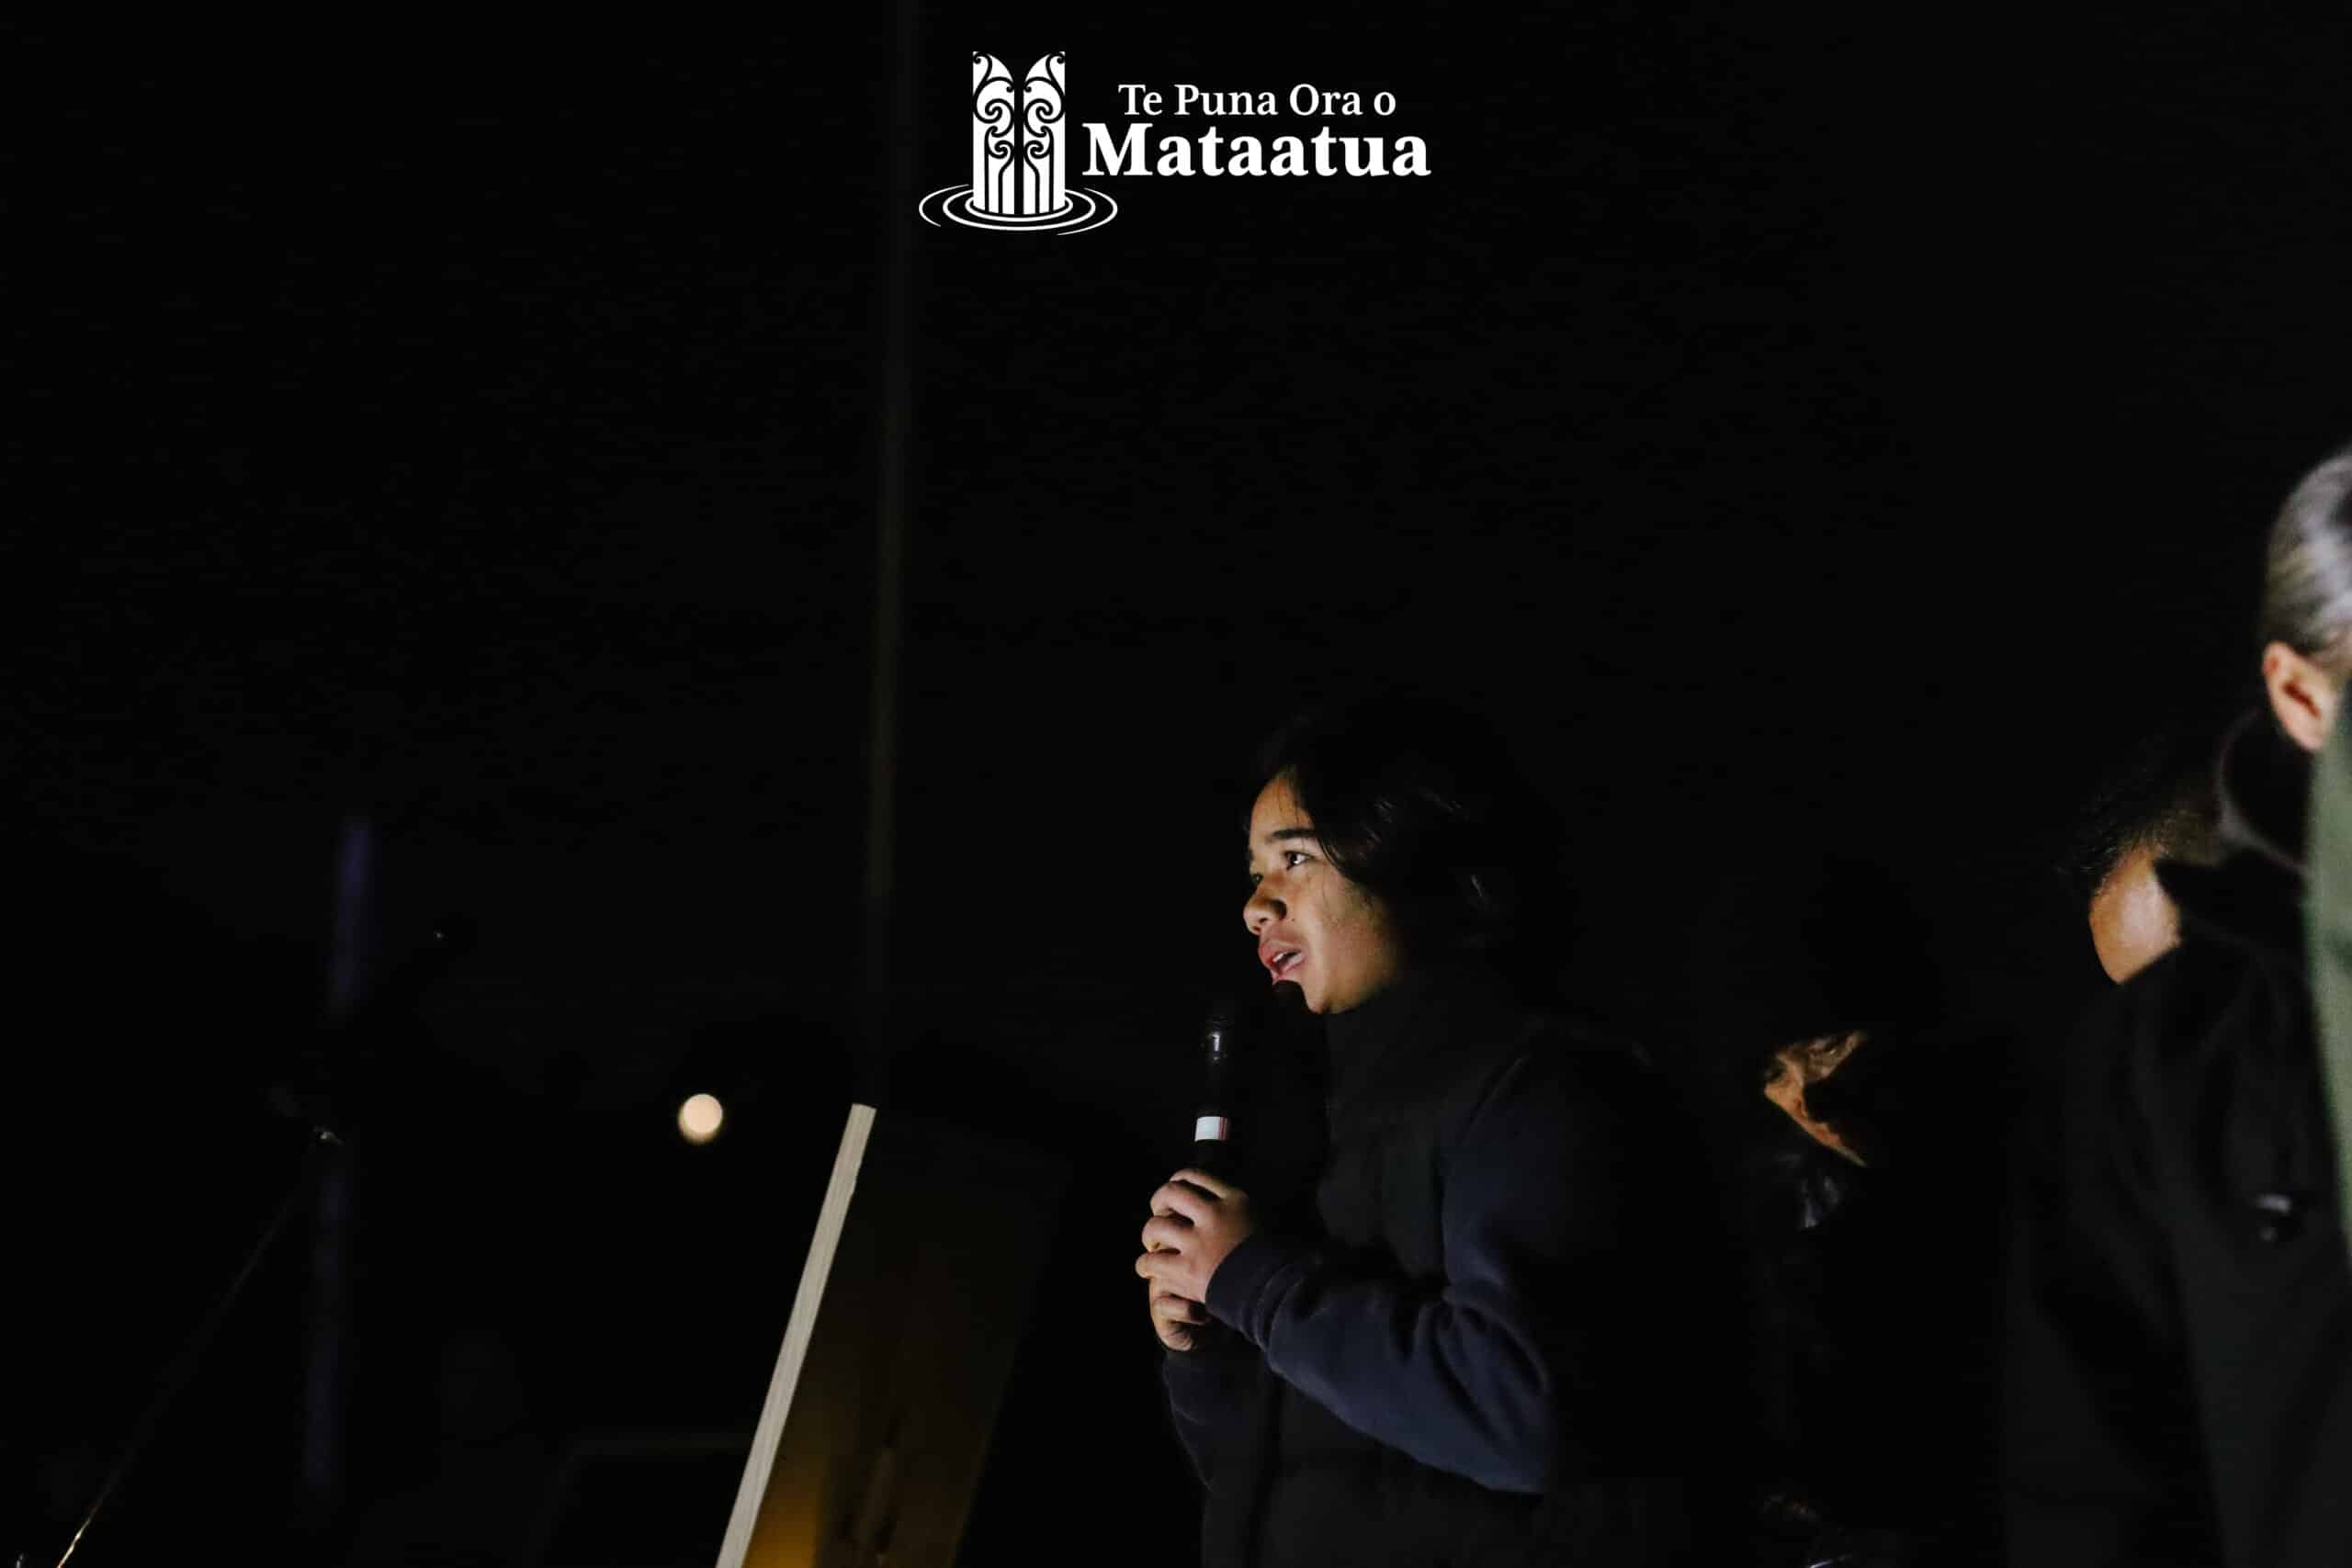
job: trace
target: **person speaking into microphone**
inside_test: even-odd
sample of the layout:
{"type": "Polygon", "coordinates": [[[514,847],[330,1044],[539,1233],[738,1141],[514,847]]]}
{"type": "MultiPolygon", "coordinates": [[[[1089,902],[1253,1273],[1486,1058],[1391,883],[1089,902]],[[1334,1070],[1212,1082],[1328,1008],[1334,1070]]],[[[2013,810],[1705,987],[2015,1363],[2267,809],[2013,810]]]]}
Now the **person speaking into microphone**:
{"type": "Polygon", "coordinates": [[[1430,699],[1387,695],[1307,715],[1288,724],[1263,750],[1247,827],[1249,886],[1242,920],[1268,977],[1323,1022],[1329,1059],[1327,1151],[1308,1222],[1269,1224],[1235,1179],[1187,1168],[1151,1194],[1139,1258],[1175,1427],[1204,1486],[1203,1561],[1213,1565],[1718,1562],[1734,1515],[1740,1376],[1713,1348],[1742,1342],[1702,1170],[1659,1086],[1633,1051],[1588,1040],[1560,1020],[1566,875],[1559,820],[1482,724],[1430,699]]]}

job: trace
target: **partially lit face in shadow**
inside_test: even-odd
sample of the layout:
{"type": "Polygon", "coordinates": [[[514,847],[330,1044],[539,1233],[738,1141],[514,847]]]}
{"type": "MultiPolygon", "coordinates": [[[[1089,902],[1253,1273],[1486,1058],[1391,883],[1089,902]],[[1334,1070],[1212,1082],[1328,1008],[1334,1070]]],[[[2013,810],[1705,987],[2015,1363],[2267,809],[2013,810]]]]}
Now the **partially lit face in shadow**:
{"type": "Polygon", "coordinates": [[[1343,1013],[1383,990],[1402,973],[1405,954],[1387,905],[1331,865],[1285,774],[1267,783],[1255,802],[1248,831],[1250,892],[1243,918],[1272,984],[1297,986],[1307,1009],[1315,1013],[1343,1013]]]}
{"type": "Polygon", "coordinates": [[[2139,846],[2121,858],[2091,898],[2088,913],[2089,929],[2100,966],[2111,980],[2120,985],[2177,944],[2179,938],[2177,909],[2156,878],[2154,852],[2139,846]]]}
{"type": "Polygon", "coordinates": [[[1811,1114],[1805,1101],[1805,1089],[1830,1077],[1868,1039],[1864,1032],[1851,1031],[1792,1043],[1774,1054],[1763,1088],[1764,1094],[1815,1142],[1859,1165],[1863,1163],[1860,1156],[1833,1126],[1811,1114]]]}

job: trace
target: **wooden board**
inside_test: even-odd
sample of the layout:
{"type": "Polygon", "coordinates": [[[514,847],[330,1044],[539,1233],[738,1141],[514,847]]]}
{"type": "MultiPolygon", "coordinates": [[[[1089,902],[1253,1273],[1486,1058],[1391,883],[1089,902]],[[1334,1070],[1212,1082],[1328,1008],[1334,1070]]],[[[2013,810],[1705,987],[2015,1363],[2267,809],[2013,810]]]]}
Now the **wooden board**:
{"type": "Polygon", "coordinates": [[[1056,1158],[931,1119],[852,1107],[719,1559],[720,1568],[951,1568],[987,1453],[987,1446],[1059,1209],[1067,1168],[1056,1158]]]}

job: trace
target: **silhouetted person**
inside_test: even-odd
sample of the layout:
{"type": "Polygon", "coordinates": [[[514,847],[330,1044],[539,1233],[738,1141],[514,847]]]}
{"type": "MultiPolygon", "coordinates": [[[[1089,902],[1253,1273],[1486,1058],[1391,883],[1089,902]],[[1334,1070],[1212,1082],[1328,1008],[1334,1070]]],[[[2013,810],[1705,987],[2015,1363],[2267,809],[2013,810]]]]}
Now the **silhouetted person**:
{"type": "Polygon", "coordinates": [[[366,1512],[345,1562],[348,1568],[377,1564],[421,1568],[504,1565],[522,1562],[549,1479],[550,1455],[534,1423],[514,1352],[504,1335],[494,1329],[461,1326],[443,1340],[431,1389],[437,1420],[426,1472],[410,1488],[383,1498],[366,1512]]]}
{"type": "Polygon", "coordinates": [[[1770,1435],[1759,1507],[1762,1563],[1882,1565],[1978,1562],[1994,1550],[1993,1463],[1998,1332],[1996,1259],[2006,1160],[2000,1121],[2006,1060],[1995,1045],[1951,1037],[1940,1028],[1941,989],[1928,931],[1905,889],[1876,866],[1835,855],[1763,858],[1723,888],[1690,979],[1708,998],[1703,1026],[1727,1076],[1730,1100],[1717,1134],[1750,1253],[1761,1381],[1770,1435]]]}
{"type": "Polygon", "coordinates": [[[2257,646],[2267,700],[2225,739],[2218,784],[2226,859],[2216,868],[2161,863],[2157,874],[2180,911],[2181,942],[2098,1006],[2060,1065],[2064,1081],[2027,1151],[2012,1301],[2007,1508],[2013,1561],[2027,1565],[2224,1563],[2233,1568],[2343,1568],[2352,1549],[2352,1276],[2340,1235],[2331,1146],[2318,1071],[2303,953],[2301,852],[2310,756],[2326,737],[2352,664],[2352,453],[2319,468],[2298,487],[2271,530],[2257,646]]]}

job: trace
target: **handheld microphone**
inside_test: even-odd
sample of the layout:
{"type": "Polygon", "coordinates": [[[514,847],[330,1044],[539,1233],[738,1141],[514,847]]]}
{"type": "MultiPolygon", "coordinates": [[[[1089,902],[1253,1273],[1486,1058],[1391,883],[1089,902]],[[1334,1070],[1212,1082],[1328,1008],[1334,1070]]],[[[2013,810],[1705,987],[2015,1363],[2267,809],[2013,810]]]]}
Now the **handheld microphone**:
{"type": "Polygon", "coordinates": [[[1233,1174],[1231,1102],[1236,1010],[1229,998],[1220,998],[1212,1005],[1201,1038],[1202,1090],[1194,1120],[1191,1166],[1223,1179],[1230,1179],[1233,1174]]]}

